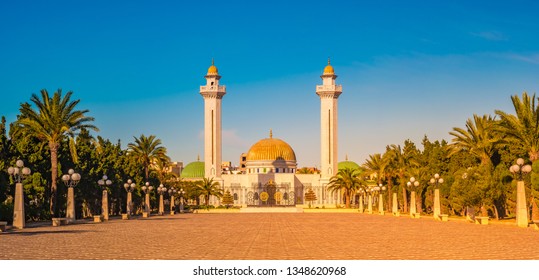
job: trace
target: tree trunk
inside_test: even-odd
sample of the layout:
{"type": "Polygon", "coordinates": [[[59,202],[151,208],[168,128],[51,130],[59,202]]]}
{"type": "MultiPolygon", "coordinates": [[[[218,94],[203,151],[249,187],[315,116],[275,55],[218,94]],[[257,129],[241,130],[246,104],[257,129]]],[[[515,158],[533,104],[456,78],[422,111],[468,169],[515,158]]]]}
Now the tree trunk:
{"type": "Polygon", "coordinates": [[[49,145],[51,157],[51,192],[50,209],[51,217],[57,217],[58,213],[57,208],[57,184],[56,180],[58,175],[58,160],[57,156],[59,144],[53,142],[49,142],[49,145]]]}
{"type": "Polygon", "coordinates": [[[408,213],[408,207],[407,192],[405,188],[403,187],[402,187],[403,203],[403,212],[408,213]]]}
{"type": "Polygon", "coordinates": [[[350,208],[350,196],[349,192],[346,191],[345,196],[345,206],[346,208],[350,208]]]}

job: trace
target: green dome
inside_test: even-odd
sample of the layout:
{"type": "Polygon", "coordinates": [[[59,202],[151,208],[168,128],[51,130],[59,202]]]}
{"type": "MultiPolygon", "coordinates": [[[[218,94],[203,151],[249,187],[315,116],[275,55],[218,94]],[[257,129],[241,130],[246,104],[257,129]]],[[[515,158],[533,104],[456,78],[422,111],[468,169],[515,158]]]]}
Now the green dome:
{"type": "Polygon", "coordinates": [[[180,178],[204,178],[205,174],[205,166],[204,162],[198,161],[194,162],[192,162],[186,165],[184,169],[182,170],[180,178]]]}
{"type": "Polygon", "coordinates": [[[358,164],[352,161],[351,161],[345,160],[347,161],[342,161],[338,163],[338,170],[347,169],[345,168],[354,169],[358,169],[361,167],[358,164]]]}

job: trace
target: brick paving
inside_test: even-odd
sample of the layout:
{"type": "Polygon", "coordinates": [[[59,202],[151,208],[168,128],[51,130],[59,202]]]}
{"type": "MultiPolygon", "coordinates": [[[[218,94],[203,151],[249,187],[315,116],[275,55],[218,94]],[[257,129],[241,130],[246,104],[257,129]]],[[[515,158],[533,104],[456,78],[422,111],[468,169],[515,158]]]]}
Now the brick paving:
{"type": "Polygon", "coordinates": [[[539,260],[539,231],[529,228],[519,228],[513,225],[495,224],[484,226],[457,220],[446,222],[435,221],[430,217],[414,218],[345,213],[231,213],[227,214],[184,214],[172,216],[153,216],[148,219],[137,218],[130,220],[113,219],[107,222],[95,224],[89,221],[79,221],[75,224],[58,227],[34,224],[22,230],[13,230],[0,234],[0,260],[14,259],[107,260],[115,259],[138,260],[166,259],[181,260],[273,260],[285,259],[304,260],[411,260],[530,259],[539,260]]]}

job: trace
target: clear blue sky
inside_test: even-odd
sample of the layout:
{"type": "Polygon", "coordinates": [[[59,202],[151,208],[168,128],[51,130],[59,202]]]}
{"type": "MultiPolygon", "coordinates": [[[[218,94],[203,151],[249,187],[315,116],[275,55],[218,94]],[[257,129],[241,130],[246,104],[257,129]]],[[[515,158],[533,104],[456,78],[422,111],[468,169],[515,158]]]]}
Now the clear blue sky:
{"type": "Polygon", "coordinates": [[[432,3],[437,1],[380,1],[376,4],[356,1],[189,1],[1,1],[0,9],[0,114],[14,122],[20,104],[44,87],[52,93],[58,88],[74,91],[74,98],[81,99],[80,109],[89,109],[100,130],[99,135],[114,141],[121,139],[124,147],[136,136],[154,134],[162,140],[173,160],[188,163],[203,155],[203,100],[198,91],[213,57],[228,91],[223,101],[223,159],[237,164],[240,154],[273,129],[274,137],[287,141],[295,149],[299,166],[319,166],[319,100],[314,87],[321,82],[320,76],[329,56],[344,92],[339,99],[339,159],[344,160],[345,155],[361,164],[370,154],[383,152],[388,144],[402,144],[406,138],[418,143],[426,134],[431,140],[450,139],[448,132],[455,126],[461,127],[474,114],[493,114],[495,109],[511,111],[510,95],[537,92],[539,82],[539,3],[532,1],[503,1],[432,3]]]}

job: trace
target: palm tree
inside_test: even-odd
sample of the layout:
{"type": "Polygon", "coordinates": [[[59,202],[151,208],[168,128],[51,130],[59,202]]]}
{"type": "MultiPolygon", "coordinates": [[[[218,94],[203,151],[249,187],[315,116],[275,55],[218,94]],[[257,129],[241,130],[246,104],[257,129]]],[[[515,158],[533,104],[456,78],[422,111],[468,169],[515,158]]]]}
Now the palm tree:
{"type": "Polygon", "coordinates": [[[139,138],[135,137],[135,143],[129,143],[128,147],[130,155],[135,158],[137,162],[143,166],[145,176],[145,180],[148,181],[149,177],[150,167],[160,161],[164,161],[169,162],[170,160],[168,156],[166,155],[167,151],[165,147],[161,146],[161,140],[156,138],[153,134],[147,137],[143,134],[139,138]]]}
{"type": "Polygon", "coordinates": [[[381,154],[377,153],[376,154],[370,155],[369,154],[369,159],[367,159],[365,163],[362,165],[366,170],[368,175],[374,174],[377,178],[378,184],[382,183],[383,180],[385,175],[385,169],[387,165],[387,162],[383,159],[381,154]]]}
{"type": "Polygon", "coordinates": [[[479,116],[474,114],[473,119],[468,119],[466,122],[466,129],[458,128],[454,127],[450,135],[454,136],[452,142],[449,146],[451,155],[457,152],[465,151],[479,159],[482,165],[488,165],[492,164],[491,159],[495,152],[497,143],[500,141],[495,132],[496,122],[492,116],[488,115],[479,116]]]}
{"type": "Polygon", "coordinates": [[[221,192],[221,188],[219,182],[213,180],[213,178],[203,178],[203,180],[202,181],[198,181],[198,188],[200,191],[200,195],[204,195],[205,201],[206,206],[209,206],[209,202],[210,196],[222,197],[223,193],[221,192]]]}
{"type": "MultiPolygon", "coordinates": [[[[468,119],[466,122],[466,129],[458,128],[453,128],[453,131],[449,133],[455,137],[449,146],[450,150],[450,155],[454,154],[458,152],[464,151],[479,159],[481,167],[488,171],[491,176],[493,164],[491,159],[496,150],[496,146],[499,141],[499,138],[496,133],[496,121],[489,115],[478,116],[474,114],[473,119],[468,119]]],[[[487,201],[486,199],[481,202],[481,211],[483,216],[487,216],[487,201]]],[[[486,189],[488,189],[488,185],[493,185],[490,181],[493,177],[488,175],[486,189]]],[[[485,193],[485,199],[487,196],[485,193]]]]}
{"type": "Polygon", "coordinates": [[[90,110],[75,110],[80,100],[70,100],[73,92],[69,91],[62,97],[62,89],[58,89],[51,98],[46,89],[41,89],[41,99],[35,92],[31,97],[31,101],[37,108],[36,112],[29,103],[22,103],[20,110],[21,114],[18,119],[14,124],[14,137],[34,137],[49,144],[51,159],[51,188],[50,211],[52,218],[59,213],[56,210],[57,183],[58,171],[58,151],[63,140],[68,137],[73,157],[76,158],[76,152],[74,148],[74,138],[79,130],[86,128],[99,131],[97,127],[88,123],[93,122],[95,118],[84,115],[90,110]]]}
{"type": "Polygon", "coordinates": [[[402,190],[403,202],[403,211],[408,213],[408,207],[407,192],[405,187],[407,182],[410,169],[418,167],[418,163],[416,158],[417,154],[417,151],[414,144],[411,141],[407,140],[405,142],[404,149],[399,145],[392,144],[392,145],[386,147],[386,153],[384,156],[387,160],[387,168],[399,178],[399,183],[402,190]]]}
{"type": "MultiPolygon", "coordinates": [[[[389,173],[389,167],[386,171],[386,168],[388,164],[387,158],[384,158],[381,154],[377,153],[369,156],[369,157],[362,166],[366,171],[368,175],[374,174],[377,179],[377,185],[381,184],[384,179],[386,178],[389,173]]],[[[391,178],[389,178],[388,183],[388,193],[392,195],[392,189],[391,191],[392,185],[391,178]]],[[[391,201],[387,198],[386,203],[389,210],[391,201]]]]}
{"type": "MultiPolygon", "coordinates": [[[[500,110],[495,110],[495,113],[501,118],[498,126],[498,131],[504,135],[504,142],[512,145],[520,149],[524,152],[527,152],[532,163],[536,162],[539,158],[539,104],[536,104],[536,95],[529,96],[525,91],[522,95],[522,99],[520,99],[518,95],[511,96],[516,115],[509,114],[500,110]]],[[[537,192],[537,186],[532,186],[532,219],[536,220],[539,219],[539,209],[535,200],[535,192],[537,192]]]]}
{"type": "Polygon", "coordinates": [[[355,191],[359,189],[362,183],[360,175],[361,170],[357,169],[344,168],[339,170],[335,176],[331,177],[329,184],[327,186],[328,191],[333,193],[342,190],[345,197],[345,202],[346,208],[350,208],[350,204],[351,196],[355,191]]]}

